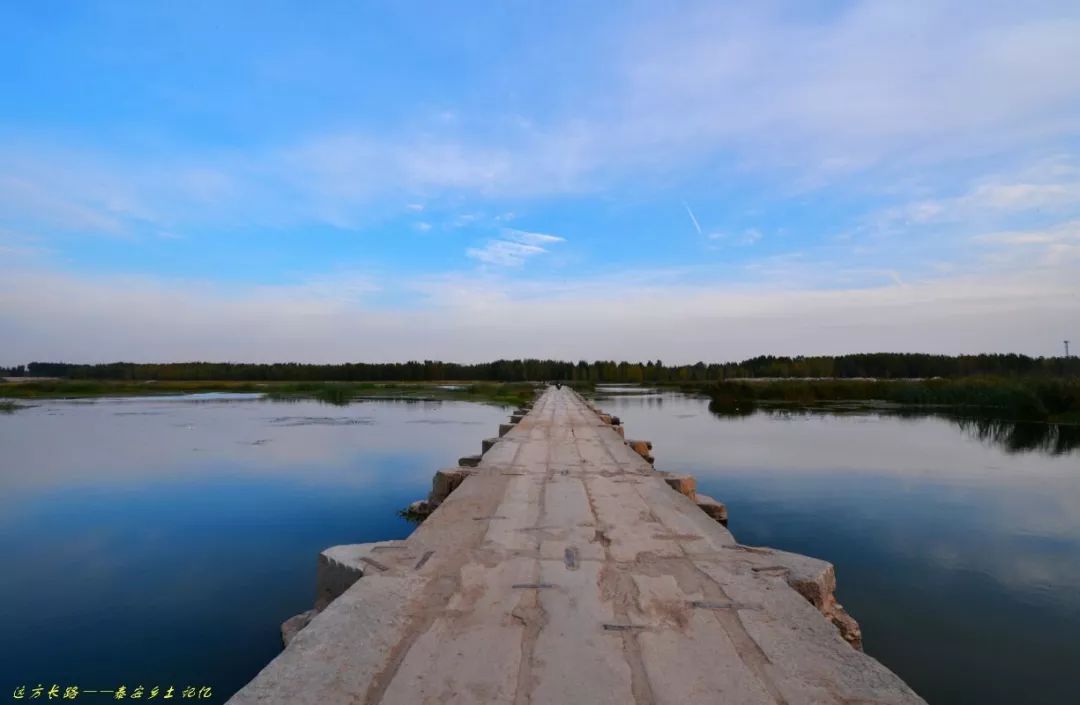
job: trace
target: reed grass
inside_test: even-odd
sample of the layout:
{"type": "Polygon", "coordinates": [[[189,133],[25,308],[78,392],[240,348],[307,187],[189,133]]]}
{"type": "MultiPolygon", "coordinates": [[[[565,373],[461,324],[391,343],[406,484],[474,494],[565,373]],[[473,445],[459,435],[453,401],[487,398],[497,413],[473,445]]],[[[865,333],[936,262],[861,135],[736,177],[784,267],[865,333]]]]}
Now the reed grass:
{"type": "Polygon", "coordinates": [[[703,389],[711,398],[710,408],[718,412],[748,410],[763,402],[810,405],[823,402],[846,401],[876,401],[916,407],[944,407],[977,411],[1003,417],[1034,420],[1067,420],[1080,414],[1080,380],[1072,378],[965,378],[961,379],[897,380],[842,380],[838,379],[804,380],[732,381],[713,384],[703,389]]]}

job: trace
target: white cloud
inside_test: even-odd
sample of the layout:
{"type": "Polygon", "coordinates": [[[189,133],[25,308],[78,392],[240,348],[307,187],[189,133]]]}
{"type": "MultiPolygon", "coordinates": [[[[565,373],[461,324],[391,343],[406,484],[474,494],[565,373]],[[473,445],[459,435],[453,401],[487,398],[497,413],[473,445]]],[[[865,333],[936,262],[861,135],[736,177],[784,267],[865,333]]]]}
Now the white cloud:
{"type": "Polygon", "coordinates": [[[884,158],[938,160],[945,156],[997,152],[1042,139],[1073,134],[1080,120],[1080,76],[1069,67],[1080,64],[1080,13],[1075,4],[997,5],[973,11],[970,4],[958,2],[881,2],[852,3],[814,17],[790,3],[724,4],[706,3],[694,11],[667,14],[643,25],[625,45],[633,50],[624,58],[627,80],[625,105],[632,106],[622,137],[665,150],[680,146],[698,155],[724,145],[751,157],[756,162],[803,164],[816,171],[848,171],[880,163],[884,158]]]}
{"type": "Polygon", "coordinates": [[[483,247],[467,249],[467,256],[486,264],[505,266],[521,266],[527,258],[543,253],[547,250],[538,246],[504,240],[490,240],[483,247]]]}
{"type": "Polygon", "coordinates": [[[20,232],[0,228],[0,259],[6,266],[11,267],[23,261],[35,261],[49,253],[48,248],[43,247],[39,238],[20,232]]]}
{"type": "MultiPolygon", "coordinates": [[[[992,248],[987,260],[1004,268],[1062,267],[1071,263],[1080,263],[1080,218],[1048,226],[1043,228],[1002,231],[972,237],[973,242],[992,248]]],[[[1076,273],[1080,282],[1080,272],[1076,273]]]]}
{"type": "Polygon", "coordinates": [[[521,243],[532,245],[540,245],[551,244],[565,241],[564,238],[549,234],[525,231],[514,229],[506,228],[502,231],[505,238],[521,243]]]}
{"type": "MultiPolygon", "coordinates": [[[[732,173],[761,187],[762,202],[857,173],[843,194],[849,204],[867,191],[900,205],[874,214],[902,238],[874,240],[857,227],[832,244],[792,237],[800,248],[712,278],[727,285],[693,286],[635,271],[634,278],[504,282],[477,277],[541,258],[564,241],[557,235],[509,229],[465,252],[482,265],[462,280],[423,283],[427,310],[378,312],[364,307],[379,282],[352,274],[296,286],[237,290],[140,278],[106,281],[45,272],[13,272],[0,280],[0,333],[16,363],[30,357],[118,359],[137,349],[153,360],[182,356],[257,359],[261,356],[393,359],[434,355],[478,359],[502,354],[726,359],[761,352],[819,352],[870,349],[1009,350],[1033,340],[1076,314],[1075,293],[1080,171],[1065,157],[1008,174],[1002,169],[1066,149],[1080,129],[1080,5],[1073,3],[919,2],[868,1],[814,9],[787,2],[732,4],[705,2],[598,26],[594,68],[554,98],[580,93],[588,99],[537,102],[537,114],[487,114],[454,107],[454,119],[404,123],[381,132],[329,116],[335,130],[316,128],[249,151],[202,151],[178,143],[147,160],[136,143],[94,153],[51,136],[30,139],[7,132],[0,144],[0,225],[25,232],[176,235],[321,223],[353,229],[384,217],[406,217],[421,232],[445,215],[447,227],[500,228],[518,212],[533,217],[537,200],[594,192],[610,203],[624,195],[693,193],[695,198],[725,197],[732,173]],[[175,328],[154,322],[160,310],[176,311],[175,328]],[[466,315],[480,308],[493,328],[485,329],[466,315]],[[972,163],[998,172],[972,180],[972,163]],[[920,281],[919,266],[938,272],[939,279],[920,281]],[[1060,225],[1019,221],[1032,213],[1060,225]],[[519,334],[511,345],[501,333],[509,329],[519,334]]],[[[717,245],[753,245],[763,238],[757,229],[710,232],[684,202],[695,232],[717,245]]],[[[25,254],[25,244],[0,242],[0,252],[25,254]]],[[[537,80],[559,87],[543,70],[537,80]]]]}
{"type": "Polygon", "coordinates": [[[489,240],[481,248],[469,248],[466,253],[470,257],[488,265],[519,267],[529,258],[548,252],[545,246],[557,243],[564,242],[564,238],[555,235],[504,228],[501,239],[489,240]]]}
{"type": "Polygon", "coordinates": [[[964,194],[951,198],[925,200],[888,210],[885,216],[889,219],[919,224],[928,223],[961,222],[977,218],[1000,217],[1036,211],[1051,212],[1064,212],[1080,210],[1080,178],[1073,176],[1067,180],[1056,182],[1041,182],[993,181],[976,184],[964,194]]]}
{"type": "Polygon", "coordinates": [[[482,139],[487,124],[479,120],[472,132],[477,136],[467,140],[451,135],[404,134],[377,136],[360,131],[310,136],[280,151],[255,156],[263,173],[270,174],[279,187],[297,191],[308,201],[326,200],[348,207],[364,206],[387,192],[400,191],[410,194],[445,194],[464,193],[481,197],[550,195],[583,189],[584,165],[567,158],[566,151],[572,148],[573,136],[547,137],[532,131],[515,133],[505,138],[482,139]]]}
{"type": "Polygon", "coordinates": [[[30,179],[23,174],[6,175],[0,174],[0,212],[8,222],[28,220],[58,227],[115,235],[123,231],[122,217],[110,211],[89,194],[80,199],[58,188],[55,182],[51,184],[46,181],[38,182],[30,179]]]}
{"type": "Polygon", "coordinates": [[[748,228],[737,234],[722,232],[713,232],[708,235],[708,239],[712,241],[723,242],[743,246],[753,245],[762,239],[763,235],[758,229],[752,228],[748,228]]]}
{"type": "Polygon", "coordinates": [[[936,352],[1014,351],[1035,354],[1056,353],[1060,339],[1080,337],[1070,326],[1080,319],[1080,301],[1076,296],[1077,267],[1075,262],[1035,271],[993,273],[925,279],[898,286],[885,276],[878,284],[829,290],[808,289],[796,282],[788,290],[752,281],[739,285],[685,284],[681,273],[628,273],[599,278],[542,280],[470,274],[417,283],[425,298],[415,306],[376,310],[365,302],[368,292],[387,290],[388,283],[349,273],[297,285],[235,290],[200,282],[133,277],[87,277],[22,269],[0,276],[0,336],[5,342],[0,365],[52,358],[83,361],[204,359],[333,361],[432,358],[475,360],[523,356],[630,359],[662,358],[670,362],[735,359],[758,354],[815,354],[886,350],[936,352]]]}
{"type": "Polygon", "coordinates": [[[466,213],[457,215],[452,222],[451,225],[456,228],[461,228],[473,224],[482,218],[481,214],[475,213],[466,213]]]}
{"type": "Polygon", "coordinates": [[[1046,228],[1022,230],[1004,231],[980,235],[973,238],[974,242],[1008,245],[1043,245],[1075,241],[1080,242],[1080,220],[1072,220],[1046,228]]]}
{"type": "MultiPolygon", "coordinates": [[[[660,175],[696,174],[699,165],[719,160],[729,168],[781,174],[788,189],[793,181],[875,169],[891,174],[966,159],[1040,150],[1078,133],[1080,120],[1080,10],[1075,3],[992,3],[973,12],[971,3],[869,1],[813,13],[799,4],[779,2],[734,5],[703,2],[683,9],[597,27],[596,70],[571,85],[596,97],[540,118],[455,111],[455,121],[403,125],[381,134],[357,126],[293,135],[275,146],[245,153],[198,151],[182,146],[150,162],[115,153],[89,154],[75,147],[33,145],[33,140],[15,139],[0,147],[0,208],[68,228],[115,233],[140,220],[160,221],[171,229],[191,220],[284,224],[314,220],[352,228],[384,197],[395,195],[416,211],[422,198],[447,194],[488,198],[549,196],[597,191],[614,182],[633,183],[660,175]]],[[[1036,182],[990,185],[972,199],[1006,209],[1075,198],[1077,183],[1056,187],[1036,182]]],[[[933,218],[946,206],[931,200],[913,212],[913,218],[933,218]]]]}

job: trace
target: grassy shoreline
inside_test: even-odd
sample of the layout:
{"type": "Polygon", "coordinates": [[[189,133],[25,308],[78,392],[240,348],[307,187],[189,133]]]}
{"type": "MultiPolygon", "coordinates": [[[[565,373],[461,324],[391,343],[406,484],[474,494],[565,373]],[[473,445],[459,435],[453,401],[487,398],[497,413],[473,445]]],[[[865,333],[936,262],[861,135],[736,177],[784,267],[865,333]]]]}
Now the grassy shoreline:
{"type": "Polygon", "coordinates": [[[82,399],[119,396],[156,396],[207,393],[259,393],[276,400],[297,399],[315,399],[332,404],[342,404],[367,399],[441,400],[460,400],[509,405],[525,402],[534,397],[534,386],[529,383],[445,382],[410,383],[340,382],[253,382],[231,381],[148,381],[59,379],[0,383],[0,406],[17,408],[11,400],[56,399],[82,399]]]}
{"type": "Polygon", "coordinates": [[[885,404],[902,409],[935,409],[1017,420],[1042,421],[1058,423],[1080,423],[1080,379],[1072,378],[1037,379],[1011,378],[966,378],[962,379],[888,380],[848,380],[832,379],[810,380],[727,381],[704,386],[683,387],[685,391],[704,393],[711,397],[710,408],[720,413],[747,413],[761,404],[809,407],[841,403],[885,404]]]}

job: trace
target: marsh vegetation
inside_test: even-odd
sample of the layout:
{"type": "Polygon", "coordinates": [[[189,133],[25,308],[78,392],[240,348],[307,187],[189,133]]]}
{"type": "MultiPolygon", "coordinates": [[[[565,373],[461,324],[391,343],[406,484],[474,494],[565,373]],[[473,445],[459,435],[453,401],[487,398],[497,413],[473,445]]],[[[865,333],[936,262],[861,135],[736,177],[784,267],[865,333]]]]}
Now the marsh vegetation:
{"type": "Polygon", "coordinates": [[[1080,378],[1020,378],[982,378],[901,380],[811,379],[789,380],[727,381],[690,389],[706,393],[711,398],[710,409],[717,413],[746,414],[764,403],[802,407],[858,401],[864,405],[891,405],[909,408],[933,408],[1002,419],[1080,423],[1080,378]]]}
{"type": "MultiPolygon", "coordinates": [[[[274,400],[313,399],[336,406],[364,399],[449,400],[459,400],[512,405],[531,400],[536,392],[532,383],[506,383],[476,382],[468,384],[344,382],[250,382],[227,380],[174,380],[168,381],[146,380],[50,379],[0,383],[0,399],[79,398],[118,396],[147,396],[204,393],[258,393],[274,400]]],[[[0,400],[14,409],[14,402],[0,400]]]]}

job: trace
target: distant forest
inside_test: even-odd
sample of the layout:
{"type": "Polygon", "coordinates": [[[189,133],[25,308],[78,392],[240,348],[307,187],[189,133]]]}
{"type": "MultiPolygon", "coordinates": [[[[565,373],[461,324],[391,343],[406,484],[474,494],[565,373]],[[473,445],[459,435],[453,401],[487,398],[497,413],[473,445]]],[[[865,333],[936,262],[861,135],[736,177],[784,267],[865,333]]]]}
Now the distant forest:
{"type": "Polygon", "coordinates": [[[599,383],[689,383],[751,378],[833,377],[838,378],[871,377],[889,379],[942,377],[953,378],[984,376],[1007,377],[1055,377],[1080,375],[1080,357],[1032,357],[1014,354],[989,354],[956,356],[898,353],[876,353],[835,356],[789,357],[761,356],[740,362],[684,365],[665,365],[661,360],[634,363],[609,361],[501,360],[486,363],[462,364],[434,361],[394,363],[350,363],[329,365],[290,363],[265,364],[193,362],[160,364],[118,363],[88,365],[34,361],[24,366],[0,369],[3,376],[55,377],[77,379],[143,380],[329,381],[406,381],[473,380],[506,382],[556,380],[599,383]]]}

